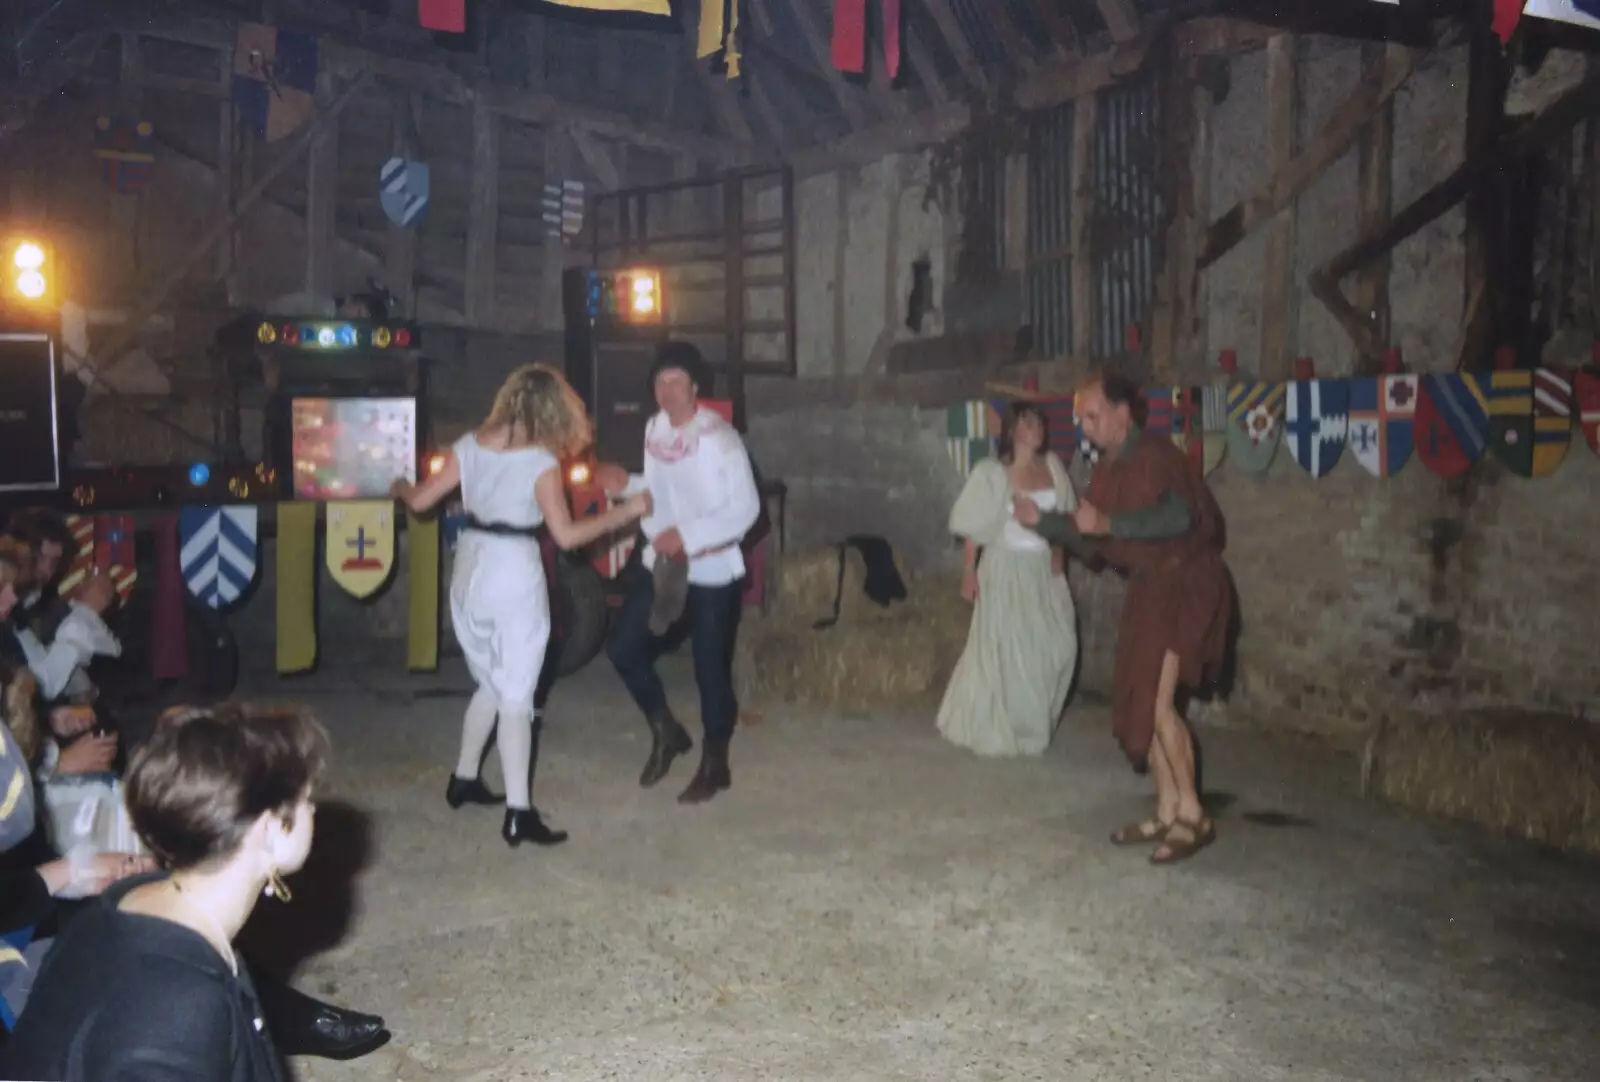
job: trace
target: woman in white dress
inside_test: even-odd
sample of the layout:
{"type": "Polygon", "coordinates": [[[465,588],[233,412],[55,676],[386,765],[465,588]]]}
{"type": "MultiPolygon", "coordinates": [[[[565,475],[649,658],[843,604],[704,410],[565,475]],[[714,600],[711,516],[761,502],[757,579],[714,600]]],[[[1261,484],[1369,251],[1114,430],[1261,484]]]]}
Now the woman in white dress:
{"type": "Polygon", "coordinates": [[[542,522],[563,551],[581,547],[646,515],[651,507],[648,492],[631,498],[596,517],[575,523],[568,507],[560,461],[588,447],[592,434],[583,404],[561,375],[548,366],[533,364],[515,370],[498,391],[489,418],[454,444],[441,469],[418,485],[396,480],[392,493],[415,512],[427,511],[459,485],[467,519],[455,556],[450,593],[451,621],[477,689],[466,710],[459,759],[445,792],[449,805],[506,803],[502,838],[513,847],[525,840],[547,845],[565,841],[567,833],[549,829],[531,804],[530,790],[537,743],[533,702],[551,628],[548,589],[536,531],[542,522]],[[489,790],[480,777],[482,759],[498,718],[498,743],[507,792],[503,798],[489,790]]]}
{"type": "Polygon", "coordinates": [[[976,464],[950,515],[950,530],[966,541],[962,595],[976,604],[966,646],[953,674],[937,716],[938,730],[948,739],[984,756],[1038,755],[1048,747],[1071,686],[1078,654],[1074,605],[1065,576],[1065,555],[1012,517],[1012,494],[1026,494],[1042,509],[1073,511],[1078,501],[1059,457],[1046,449],[1046,427],[1042,413],[1030,403],[1015,404],[1004,425],[997,456],[976,464]]]}

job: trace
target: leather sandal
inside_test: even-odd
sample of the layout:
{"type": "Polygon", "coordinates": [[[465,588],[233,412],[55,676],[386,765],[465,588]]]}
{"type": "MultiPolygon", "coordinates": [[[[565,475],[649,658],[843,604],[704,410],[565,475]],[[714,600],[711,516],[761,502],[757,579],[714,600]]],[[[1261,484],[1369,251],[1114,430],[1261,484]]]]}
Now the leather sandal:
{"type": "Polygon", "coordinates": [[[1128,824],[1113,832],[1110,836],[1111,843],[1118,846],[1132,846],[1152,843],[1164,839],[1173,824],[1165,824],[1154,818],[1128,824]]]}
{"type": "Polygon", "coordinates": [[[1191,857],[1214,841],[1216,836],[1214,824],[1209,818],[1195,823],[1180,819],[1173,824],[1173,829],[1183,828],[1190,837],[1174,839],[1170,830],[1156,851],[1152,853],[1149,859],[1152,864],[1159,865],[1173,864],[1191,857]]]}

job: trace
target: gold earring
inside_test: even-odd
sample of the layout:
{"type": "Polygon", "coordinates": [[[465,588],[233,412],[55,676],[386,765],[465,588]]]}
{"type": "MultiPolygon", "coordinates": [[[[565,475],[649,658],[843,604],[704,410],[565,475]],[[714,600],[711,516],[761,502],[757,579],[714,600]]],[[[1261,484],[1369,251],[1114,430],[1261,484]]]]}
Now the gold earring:
{"type": "Polygon", "coordinates": [[[263,893],[267,896],[278,898],[281,902],[288,903],[292,898],[292,893],[277,869],[273,868],[269,873],[267,883],[263,893]]]}

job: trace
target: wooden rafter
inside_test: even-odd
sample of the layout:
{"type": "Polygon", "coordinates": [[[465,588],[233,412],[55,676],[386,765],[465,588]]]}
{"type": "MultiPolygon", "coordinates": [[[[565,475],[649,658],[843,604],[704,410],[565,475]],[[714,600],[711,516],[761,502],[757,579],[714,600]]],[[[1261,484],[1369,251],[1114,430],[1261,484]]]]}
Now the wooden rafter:
{"type": "Polygon", "coordinates": [[[951,98],[950,90],[938,73],[932,53],[927,44],[916,29],[908,27],[906,33],[906,43],[907,55],[935,107],[950,103],[951,98]]]}
{"type": "Polygon", "coordinates": [[[1047,29],[1058,53],[1070,56],[1078,51],[1078,36],[1067,18],[1061,10],[1055,0],[1033,0],[1033,8],[1047,29]]]}
{"type": "Polygon", "coordinates": [[[1333,112],[1320,132],[1281,169],[1274,172],[1259,190],[1232,207],[1211,225],[1198,264],[1203,268],[1210,265],[1304,192],[1328,166],[1339,160],[1414,71],[1421,55],[1402,46],[1388,51],[1377,78],[1369,78],[1333,112]]]}
{"type": "Polygon", "coordinates": [[[1013,17],[1004,4],[996,3],[992,15],[992,24],[999,36],[1006,51],[1024,72],[1033,71],[1039,64],[1030,46],[1017,26],[1013,17]]]}
{"type": "Polygon", "coordinates": [[[989,91],[989,81],[954,13],[947,0],[926,0],[927,10],[934,20],[943,38],[966,78],[981,95],[989,91]]]}
{"type": "MultiPolygon", "coordinates": [[[[816,61],[829,75],[827,80],[830,90],[850,125],[858,130],[869,125],[869,118],[854,89],[832,65],[831,53],[828,44],[823,38],[813,12],[803,0],[799,0],[791,9],[812,54],[816,61]]],[[[752,0],[754,7],[765,15],[764,21],[770,24],[770,14],[764,11],[765,5],[775,0],[752,0]]]]}
{"type": "Polygon", "coordinates": [[[1132,0],[1096,0],[1096,5],[1109,30],[1113,41],[1120,42],[1131,40],[1139,34],[1140,21],[1138,13],[1132,0]]]}
{"type": "MultiPolygon", "coordinates": [[[[580,127],[607,138],[672,152],[688,151],[698,157],[725,165],[738,165],[750,157],[749,149],[737,142],[667,125],[504,84],[488,83],[481,89],[499,115],[540,126],[580,127]]],[[[362,70],[451,104],[470,105],[478,91],[463,76],[437,63],[381,54],[323,37],[319,45],[324,69],[338,76],[362,70]]],[[[137,32],[152,37],[207,47],[232,49],[236,34],[236,21],[205,14],[174,16],[120,10],[107,19],[110,29],[137,32]]],[[[214,95],[220,92],[209,80],[194,80],[193,92],[214,95]]]]}

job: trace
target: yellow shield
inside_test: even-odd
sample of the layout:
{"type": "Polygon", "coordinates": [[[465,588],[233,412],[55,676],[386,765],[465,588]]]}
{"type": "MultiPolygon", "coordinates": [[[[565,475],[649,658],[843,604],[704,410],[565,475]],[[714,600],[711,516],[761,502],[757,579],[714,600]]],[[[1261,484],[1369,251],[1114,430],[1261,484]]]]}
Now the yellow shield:
{"type": "Polygon", "coordinates": [[[342,501],[327,504],[325,558],[330,575],[345,591],[358,599],[374,595],[387,581],[394,566],[395,540],[395,503],[390,500],[375,501],[342,501]]]}

